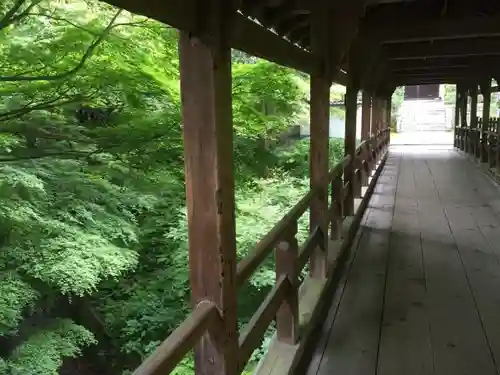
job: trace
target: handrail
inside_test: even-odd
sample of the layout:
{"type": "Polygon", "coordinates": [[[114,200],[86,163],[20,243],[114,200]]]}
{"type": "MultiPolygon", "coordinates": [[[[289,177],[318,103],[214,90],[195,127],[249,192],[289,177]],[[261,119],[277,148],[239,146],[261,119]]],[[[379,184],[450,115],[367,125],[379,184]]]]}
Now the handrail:
{"type": "MultiPolygon", "coordinates": [[[[276,259],[276,283],[240,335],[237,354],[238,371],[241,372],[251,356],[252,352],[260,345],[267,329],[273,320],[276,320],[278,339],[294,345],[298,337],[298,288],[300,283],[298,277],[316,249],[324,247],[322,243],[326,233],[317,225],[304,243],[299,249],[296,238],[298,220],[309,207],[317,191],[312,189],[293,207],[280,220],[237,265],[236,282],[238,287],[248,280],[271,252],[275,249],[276,259]]],[[[207,333],[212,334],[222,327],[222,319],[216,305],[211,302],[201,302],[180,326],[176,329],[134,373],[134,375],[162,375],[170,373],[182,359],[196,344],[201,337],[207,333]]],[[[343,172],[346,167],[358,161],[372,168],[380,156],[382,150],[388,143],[388,129],[380,131],[370,139],[362,142],[357,148],[355,156],[348,155],[328,171],[328,182],[332,187],[328,219],[334,229],[334,221],[342,221],[344,217],[342,207],[345,197],[343,192],[347,189],[361,188],[362,179],[356,177],[351,181],[343,181],[343,172]],[[365,147],[367,152],[361,152],[365,147]]],[[[357,169],[358,176],[363,173],[363,169],[357,169]]]]}
{"type": "Polygon", "coordinates": [[[244,331],[240,334],[239,341],[239,351],[238,366],[241,371],[247,363],[255,349],[259,347],[263,337],[269,326],[274,319],[277,312],[281,306],[283,301],[292,289],[289,279],[284,275],[282,275],[267,296],[249,322],[245,327],[244,331]]]}
{"type": "Polygon", "coordinates": [[[185,355],[192,349],[199,339],[209,328],[214,321],[220,317],[216,305],[211,302],[201,302],[193,311],[169,337],[134,371],[133,375],[161,375],[168,374],[175,369],[175,368],[185,355]]]}
{"type": "Polygon", "coordinates": [[[315,193],[312,189],[268,232],[264,237],[255,247],[252,251],[239,262],[237,266],[237,285],[240,286],[251,276],[264,260],[271,252],[273,248],[280,240],[283,234],[293,221],[297,220],[309,207],[311,201],[314,197],[315,193]]]}

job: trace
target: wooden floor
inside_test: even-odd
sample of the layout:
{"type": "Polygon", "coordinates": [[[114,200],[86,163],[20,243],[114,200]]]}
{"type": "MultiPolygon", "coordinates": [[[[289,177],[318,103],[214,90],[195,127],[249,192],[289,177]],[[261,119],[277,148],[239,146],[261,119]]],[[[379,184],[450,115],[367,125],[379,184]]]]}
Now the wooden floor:
{"type": "Polygon", "coordinates": [[[384,170],[363,220],[361,235],[331,308],[307,375],[424,375],[428,374],[449,375],[485,375],[500,374],[500,190],[477,165],[450,149],[428,150],[414,146],[392,148],[384,170]]]}

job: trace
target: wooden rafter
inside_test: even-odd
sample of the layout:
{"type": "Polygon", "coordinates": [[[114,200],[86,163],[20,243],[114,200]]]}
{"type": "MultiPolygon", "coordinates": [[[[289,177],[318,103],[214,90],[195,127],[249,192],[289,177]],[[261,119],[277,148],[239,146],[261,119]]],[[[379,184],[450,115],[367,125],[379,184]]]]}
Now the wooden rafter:
{"type": "Polygon", "coordinates": [[[390,60],[395,60],[430,58],[437,58],[465,56],[500,55],[500,38],[482,38],[480,39],[456,40],[400,44],[386,46],[382,49],[390,60]]]}
{"type": "Polygon", "coordinates": [[[367,35],[373,36],[383,44],[413,42],[431,40],[458,39],[483,37],[500,36],[500,16],[492,17],[474,17],[447,19],[421,20],[397,22],[392,19],[364,29],[363,32],[367,35]]]}

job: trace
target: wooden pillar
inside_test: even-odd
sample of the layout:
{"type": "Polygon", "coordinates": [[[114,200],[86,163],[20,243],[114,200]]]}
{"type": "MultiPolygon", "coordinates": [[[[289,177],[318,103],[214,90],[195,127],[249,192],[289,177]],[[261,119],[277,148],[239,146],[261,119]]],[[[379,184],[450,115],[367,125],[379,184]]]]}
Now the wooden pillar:
{"type": "Polygon", "coordinates": [[[472,85],[470,90],[471,100],[471,110],[470,121],[471,133],[470,142],[471,146],[469,152],[477,157],[479,150],[477,146],[478,145],[477,138],[479,133],[477,131],[477,84],[472,85]]]}
{"type": "Polygon", "coordinates": [[[312,277],[321,278],[326,277],[327,267],[326,251],[328,242],[328,182],[329,154],[328,150],[329,142],[329,119],[330,111],[329,104],[331,80],[331,72],[329,64],[328,45],[328,12],[313,11],[312,15],[311,38],[313,52],[317,60],[317,69],[311,74],[310,83],[310,184],[316,193],[311,203],[310,214],[310,232],[319,226],[323,235],[321,243],[311,258],[310,265],[310,273],[312,277]]]}
{"type": "Polygon", "coordinates": [[[491,99],[491,79],[487,79],[484,83],[481,84],[481,90],[483,97],[483,111],[482,118],[481,141],[481,162],[485,163],[488,162],[488,137],[487,132],[489,128],[490,105],[491,99]]]}
{"type": "Polygon", "coordinates": [[[377,134],[378,130],[378,123],[379,115],[378,111],[379,107],[379,102],[378,97],[374,96],[372,96],[372,107],[371,116],[372,120],[371,133],[371,137],[375,136],[377,134]]]}
{"type": "MultiPolygon", "coordinates": [[[[357,103],[357,99],[358,89],[355,84],[350,82],[347,87],[345,101],[346,105],[345,124],[345,156],[350,155],[354,157],[356,149],[356,125],[357,103]]],[[[346,216],[350,216],[354,215],[354,203],[355,165],[354,160],[344,169],[344,177],[345,183],[349,183],[349,184],[344,203],[344,211],[346,216]]]]}
{"type": "Polygon", "coordinates": [[[467,107],[468,99],[467,90],[464,86],[461,94],[460,117],[460,125],[462,129],[461,128],[460,135],[461,135],[460,140],[460,149],[465,151],[466,147],[466,138],[467,130],[465,129],[467,126],[467,107]]]}
{"type": "Polygon", "coordinates": [[[237,329],[235,214],[232,139],[231,49],[229,43],[229,22],[231,13],[224,1],[200,2],[204,17],[199,37],[187,32],[181,32],[179,45],[185,166],[186,196],[188,215],[189,259],[192,302],[194,306],[207,300],[216,304],[221,315],[221,325],[213,332],[205,334],[195,349],[196,374],[211,375],[235,375],[237,371],[238,334],[237,329]]]}
{"type": "Polygon", "coordinates": [[[456,89],[455,112],[453,132],[454,136],[454,147],[458,148],[459,147],[458,138],[458,129],[460,122],[460,99],[461,85],[457,83],[456,88],[456,89]]]}
{"type": "Polygon", "coordinates": [[[386,100],[386,109],[387,125],[387,129],[388,133],[387,134],[387,140],[389,145],[390,141],[390,138],[392,122],[392,96],[389,96],[386,100]]]}
{"type": "Polygon", "coordinates": [[[372,103],[371,96],[367,91],[363,91],[362,98],[362,120],[361,139],[362,141],[366,140],[370,138],[371,116],[371,107],[372,103]]]}

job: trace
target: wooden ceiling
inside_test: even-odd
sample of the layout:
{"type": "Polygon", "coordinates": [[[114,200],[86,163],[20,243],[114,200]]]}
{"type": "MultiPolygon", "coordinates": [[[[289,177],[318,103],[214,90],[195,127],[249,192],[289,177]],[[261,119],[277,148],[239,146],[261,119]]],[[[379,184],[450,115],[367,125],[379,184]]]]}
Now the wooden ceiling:
{"type": "MultiPolygon", "coordinates": [[[[390,87],[397,85],[436,82],[476,81],[500,75],[500,1],[495,0],[273,0],[239,0],[240,13],[237,17],[231,43],[233,47],[266,59],[310,73],[315,67],[311,42],[311,15],[318,11],[331,15],[331,25],[341,23],[344,28],[353,22],[343,14],[354,14],[360,19],[355,31],[356,38],[349,53],[344,54],[341,63],[338,67],[350,74],[361,71],[362,81],[372,79],[376,70],[378,82],[390,87]]],[[[111,4],[157,19],[180,29],[193,31],[196,27],[196,0],[106,0],[111,4]]],[[[347,77],[341,70],[335,77],[336,82],[345,84],[347,77]]],[[[331,33],[336,35],[343,30],[333,28],[331,33]]],[[[331,43],[335,43],[337,39],[333,37],[331,43]]]]}

